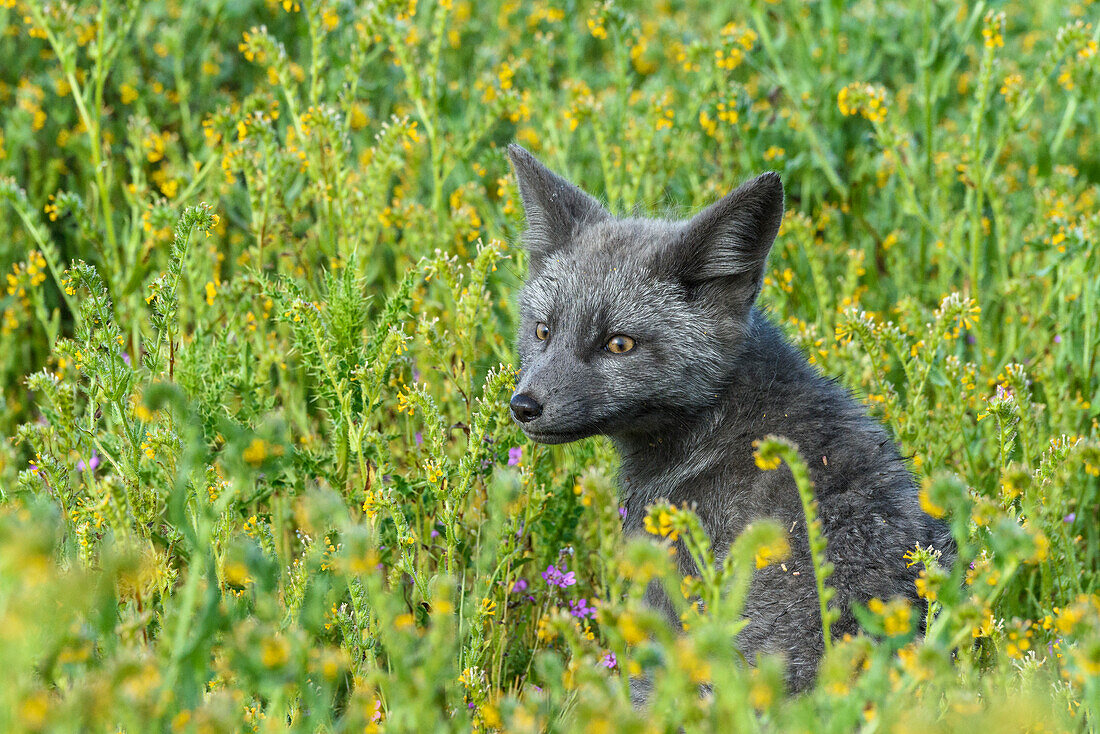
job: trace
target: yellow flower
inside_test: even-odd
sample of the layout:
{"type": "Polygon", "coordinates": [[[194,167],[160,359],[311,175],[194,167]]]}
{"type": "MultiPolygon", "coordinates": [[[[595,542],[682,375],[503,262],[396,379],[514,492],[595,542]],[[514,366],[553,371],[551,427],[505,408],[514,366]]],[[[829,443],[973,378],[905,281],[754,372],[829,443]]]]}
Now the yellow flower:
{"type": "Polygon", "coordinates": [[[268,445],[263,439],[257,437],[252,440],[248,447],[245,448],[241,455],[246,462],[253,466],[259,466],[269,454],[268,445]]]}
{"type": "Polygon", "coordinates": [[[363,503],[362,508],[368,518],[373,520],[384,505],[384,500],[381,492],[376,490],[368,493],[363,503]]]}
{"type": "Polygon", "coordinates": [[[972,629],[972,635],[974,638],[990,636],[993,632],[995,625],[991,608],[985,607],[982,612],[978,623],[972,629]]]}
{"type": "Polygon", "coordinates": [[[984,26],[982,31],[982,35],[984,40],[984,46],[988,49],[992,49],[1004,46],[1003,34],[1006,16],[1004,12],[999,12],[989,11],[984,18],[984,26]]]}
{"type": "Polygon", "coordinates": [[[911,627],[911,609],[908,603],[902,599],[894,599],[887,603],[877,598],[873,598],[868,603],[868,609],[882,619],[886,636],[897,636],[907,634],[911,627]]]}
{"type": "Polygon", "coordinates": [[[755,555],[755,566],[759,569],[783,560],[787,558],[790,554],[790,546],[786,536],[779,536],[771,543],[762,546],[757,549],[755,555]]]}
{"type": "Polygon", "coordinates": [[[1000,93],[1004,96],[1007,102],[1011,103],[1017,100],[1024,85],[1024,80],[1021,74],[1016,73],[1006,76],[1000,89],[1000,93]]]}
{"type": "Polygon", "coordinates": [[[247,568],[242,562],[230,562],[225,565],[223,573],[223,580],[226,585],[232,588],[241,589],[245,588],[252,580],[247,568]]]}
{"type": "Polygon", "coordinates": [[[50,708],[50,702],[46,693],[40,690],[25,698],[19,706],[18,713],[20,722],[29,729],[39,729],[45,725],[50,708]]]}
{"type": "Polygon", "coordinates": [[[627,644],[634,645],[640,643],[645,639],[645,635],[641,628],[637,625],[632,615],[629,612],[624,614],[619,618],[617,627],[627,644]]]}
{"type": "Polygon", "coordinates": [[[673,541],[677,540],[679,534],[679,530],[673,527],[674,515],[664,508],[657,512],[657,519],[655,522],[652,514],[645,517],[644,522],[645,529],[652,534],[667,537],[673,541]]]}
{"type": "Polygon", "coordinates": [[[881,122],[885,119],[887,107],[885,103],[886,93],[882,87],[856,82],[848,85],[839,91],[837,101],[838,107],[841,113],[846,116],[853,116],[858,114],[873,122],[881,122]]]}
{"type": "Polygon", "coordinates": [[[759,677],[755,677],[754,681],[750,688],[749,695],[749,702],[756,710],[762,710],[770,707],[775,698],[775,688],[759,677]]]}
{"type": "Polygon", "coordinates": [[[768,457],[766,457],[758,450],[753,453],[755,463],[758,468],[764,471],[771,471],[777,469],[781,463],[781,458],[778,454],[768,457]]]}
{"type": "Polygon", "coordinates": [[[929,601],[937,601],[937,587],[929,578],[926,570],[922,570],[915,582],[916,589],[919,596],[929,601]]]}
{"type": "Polygon", "coordinates": [[[934,518],[942,518],[946,513],[945,509],[937,504],[931,499],[928,485],[924,485],[920,490],[918,496],[921,509],[927,514],[934,518]]]}
{"type": "Polygon", "coordinates": [[[264,666],[270,669],[279,668],[286,664],[289,659],[290,648],[289,644],[284,638],[278,637],[269,637],[261,641],[261,661],[264,666]]]}

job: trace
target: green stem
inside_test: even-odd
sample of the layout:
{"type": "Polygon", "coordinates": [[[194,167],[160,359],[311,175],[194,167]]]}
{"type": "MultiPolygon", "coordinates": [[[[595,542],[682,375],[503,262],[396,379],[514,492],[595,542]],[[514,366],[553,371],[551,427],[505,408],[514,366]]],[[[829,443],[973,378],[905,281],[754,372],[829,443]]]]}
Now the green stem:
{"type": "Polygon", "coordinates": [[[15,210],[26,230],[34,240],[43,256],[59,290],[74,319],[75,323],[79,326],[80,320],[80,313],[73,298],[66,290],[63,284],[62,270],[60,264],[56,260],[56,252],[51,243],[46,240],[35,222],[30,219],[29,212],[24,208],[13,203],[15,210]]]}
{"type": "Polygon", "coordinates": [[[792,109],[797,116],[800,130],[805,134],[820,168],[842,200],[847,200],[849,192],[847,187],[829,161],[828,151],[805,111],[801,96],[795,92],[794,86],[771,36],[769,30],[770,25],[765,20],[758,5],[754,5],[751,11],[755,27],[767,55],[772,64],[772,72],[780,87],[784,90],[792,104],[792,109]]]}
{"type": "Polygon", "coordinates": [[[794,443],[783,437],[770,435],[755,443],[758,461],[779,458],[786,463],[796,483],[805,519],[809,548],[816,586],[825,653],[831,650],[831,622],[833,615],[827,606],[833,590],[826,588],[826,581],[833,571],[832,565],[826,559],[826,540],[816,513],[817,502],[814,497],[812,480],[807,467],[794,443]]]}
{"type": "Polygon", "coordinates": [[[109,253],[114,269],[118,269],[116,236],[114,231],[113,216],[105,173],[105,166],[102,156],[101,140],[98,112],[101,108],[103,88],[107,71],[101,62],[104,45],[104,17],[106,1],[100,7],[97,22],[97,48],[102,50],[97,54],[93,76],[95,85],[96,116],[90,113],[84,101],[84,89],[77,79],[75,73],[75,61],[53,32],[37,3],[30,3],[28,7],[37,24],[43,28],[49,43],[62,66],[81,120],[84,125],[89,138],[92,167],[108,242],[110,246],[109,253]]]}

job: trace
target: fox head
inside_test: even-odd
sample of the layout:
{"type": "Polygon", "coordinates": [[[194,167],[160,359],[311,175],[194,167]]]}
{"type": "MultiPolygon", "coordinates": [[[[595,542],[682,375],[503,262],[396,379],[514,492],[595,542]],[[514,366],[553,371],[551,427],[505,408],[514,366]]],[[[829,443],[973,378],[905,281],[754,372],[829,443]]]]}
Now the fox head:
{"type": "Polygon", "coordinates": [[[778,174],[768,172],[744,184],[687,221],[614,217],[594,198],[548,169],[522,147],[511,145],[509,149],[528,223],[522,240],[529,257],[529,275],[520,295],[520,325],[517,348],[522,368],[511,403],[512,415],[529,437],[541,443],[562,443],[598,434],[626,437],[666,431],[714,403],[741,355],[767,258],[783,217],[783,189],[778,174]]]}

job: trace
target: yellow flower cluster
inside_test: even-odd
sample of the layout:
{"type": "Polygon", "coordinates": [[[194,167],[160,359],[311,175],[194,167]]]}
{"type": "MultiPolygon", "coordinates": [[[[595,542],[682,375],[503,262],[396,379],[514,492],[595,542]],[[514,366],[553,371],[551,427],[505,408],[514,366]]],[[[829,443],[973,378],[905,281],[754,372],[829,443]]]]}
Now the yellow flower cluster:
{"type": "Polygon", "coordinates": [[[743,62],[745,54],[753,49],[758,36],[754,30],[736,23],[730,23],[723,27],[720,33],[722,44],[715,52],[715,58],[718,68],[727,71],[731,71],[739,66],[743,62]]]}
{"type": "Polygon", "coordinates": [[[673,524],[676,518],[676,512],[675,508],[662,508],[653,514],[647,515],[644,520],[644,524],[646,531],[652,534],[667,537],[673,541],[677,540],[679,536],[679,530],[673,524]],[[654,520],[654,514],[657,516],[654,520]]]}
{"type": "Polygon", "coordinates": [[[771,471],[779,468],[782,461],[781,457],[777,453],[767,457],[758,450],[755,450],[753,455],[755,464],[758,468],[764,471],[771,471]]]}
{"type": "Polygon", "coordinates": [[[1030,621],[1025,620],[1016,624],[1014,628],[1009,630],[1006,636],[1005,653],[1010,657],[1016,659],[1022,659],[1031,648],[1031,642],[1034,635],[1034,627],[1030,621]]]}
{"type": "Polygon", "coordinates": [[[607,38],[607,31],[603,19],[599,17],[594,16],[587,19],[587,25],[592,36],[597,39],[604,40],[607,38]]]}
{"type": "Polygon", "coordinates": [[[47,264],[42,254],[37,250],[30,253],[26,262],[14,264],[11,272],[7,276],[7,293],[20,299],[26,299],[28,288],[33,288],[39,286],[45,281],[47,264]]]}
{"type": "Polygon", "coordinates": [[[999,12],[989,11],[984,18],[984,24],[982,32],[984,46],[988,49],[993,49],[1005,46],[1003,35],[1006,16],[1004,12],[999,12]]]}
{"type": "Polygon", "coordinates": [[[596,101],[592,91],[586,83],[580,80],[567,80],[563,86],[569,94],[570,105],[564,109],[563,115],[571,131],[575,131],[582,120],[588,118],[592,114],[596,101]]]}
{"type": "Polygon", "coordinates": [[[1019,98],[1024,85],[1024,80],[1022,75],[1018,73],[1014,73],[1005,77],[999,90],[1009,104],[1015,103],[1019,98]]]}
{"type": "Polygon", "coordinates": [[[675,115],[674,110],[671,105],[671,94],[666,91],[663,95],[654,99],[652,111],[656,119],[655,127],[658,131],[672,128],[675,115]]]}
{"type": "Polygon", "coordinates": [[[385,504],[383,494],[378,490],[372,490],[367,493],[361,508],[371,521],[376,517],[385,504]]]}
{"type": "Polygon", "coordinates": [[[863,83],[851,83],[840,90],[837,101],[840,112],[846,116],[854,116],[858,114],[875,123],[884,121],[887,113],[885,89],[879,86],[863,83]]]}
{"type": "Polygon", "coordinates": [[[259,466],[268,455],[268,444],[262,439],[257,437],[253,439],[247,447],[241,452],[242,459],[253,466],[259,466]]]}
{"type": "Polygon", "coordinates": [[[261,662],[264,666],[270,669],[280,668],[288,662],[290,653],[290,648],[289,644],[285,638],[280,636],[264,638],[261,642],[260,649],[261,662]]]}
{"type": "Polygon", "coordinates": [[[930,485],[926,483],[920,490],[918,494],[919,503],[921,508],[925,513],[934,518],[940,518],[944,517],[946,513],[946,509],[942,507],[932,500],[930,493],[930,485]]]}
{"type": "Polygon", "coordinates": [[[790,547],[788,539],[785,535],[779,535],[774,541],[760,546],[756,549],[754,560],[756,569],[763,568],[777,562],[785,560],[790,554],[790,547]]]}
{"type": "Polygon", "coordinates": [[[887,602],[877,598],[872,598],[867,605],[869,610],[881,618],[886,635],[891,637],[908,634],[911,628],[912,616],[911,606],[903,599],[893,599],[887,602]]]}

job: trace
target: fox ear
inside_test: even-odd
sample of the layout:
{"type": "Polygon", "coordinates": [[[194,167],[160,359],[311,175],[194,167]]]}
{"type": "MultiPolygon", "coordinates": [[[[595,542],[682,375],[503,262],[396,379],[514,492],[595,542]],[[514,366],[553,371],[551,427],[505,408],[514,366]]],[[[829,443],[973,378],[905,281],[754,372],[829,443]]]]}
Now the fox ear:
{"type": "Polygon", "coordinates": [[[747,308],[752,305],[761,288],[766,260],[783,218],[784,196],[782,183],[777,172],[767,172],[742,185],[695,216],[684,225],[675,243],[660,256],[659,269],[676,277],[691,287],[707,285],[716,287],[737,306],[747,308]]]}
{"type": "Polygon", "coordinates": [[[568,244],[579,225],[610,217],[597,200],[546,167],[531,154],[519,145],[511,144],[508,151],[518,182],[527,221],[524,243],[535,266],[545,257],[568,244]]]}

